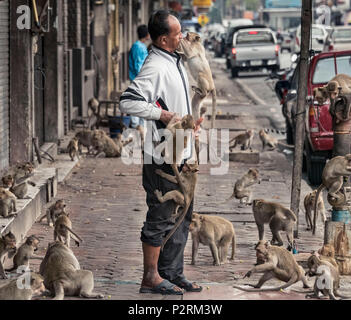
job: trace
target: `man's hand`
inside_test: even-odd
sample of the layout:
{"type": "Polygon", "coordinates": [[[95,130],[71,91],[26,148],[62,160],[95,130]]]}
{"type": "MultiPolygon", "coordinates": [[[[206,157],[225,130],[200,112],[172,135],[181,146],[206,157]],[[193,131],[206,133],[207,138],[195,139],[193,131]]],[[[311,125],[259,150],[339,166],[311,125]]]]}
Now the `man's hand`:
{"type": "MultiPolygon", "coordinates": [[[[172,119],[174,115],[175,117],[175,113],[164,110],[162,110],[161,113],[160,121],[161,121],[165,124],[167,125],[171,119],[172,119]]],[[[176,116],[175,121],[180,121],[181,119],[180,117],[176,116]]]]}
{"type": "Polygon", "coordinates": [[[199,129],[201,129],[200,124],[203,122],[204,118],[200,118],[195,122],[195,126],[194,133],[195,131],[195,136],[199,136],[201,130],[199,129]]]}

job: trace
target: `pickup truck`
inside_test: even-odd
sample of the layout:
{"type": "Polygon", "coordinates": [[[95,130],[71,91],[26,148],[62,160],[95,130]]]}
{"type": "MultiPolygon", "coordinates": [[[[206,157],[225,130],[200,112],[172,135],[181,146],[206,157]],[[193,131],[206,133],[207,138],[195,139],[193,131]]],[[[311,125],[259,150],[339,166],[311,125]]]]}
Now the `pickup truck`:
{"type": "Polygon", "coordinates": [[[276,71],[280,69],[280,47],[277,41],[277,39],[273,31],[269,28],[265,27],[253,26],[238,30],[234,34],[229,62],[231,70],[232,77],[237,77],[239,71],[259,70],[264,68],[276,71]]]}
{"type": "MultiPolygon", "coordinates": [[[[351,50],[346,51],[327,52],[316,55],[310,60],[308,74],[308,81],[307,85],[308,91],[306,101],[305,125],[306,133],[304,147],[304,167],[307,171],[307,175],[309,180],[312,185],[320,185],[322,173],[327,159],[332,158],[333,142],[332,119],[329,111],[330,101],[326,101],[323,105],[319,105],[317,101],[313,99],[313,89],[319,87],[326,85],[336,74],[341,73],[346,74],[351,76],[351,50]]],[[[286,117],[287,123],[295,136],[295,118],[297,107],[297,100],[299,65],[298,63],[293,76],[287,96],[286,109],[286,113],[282,112],[286,117]]]]}

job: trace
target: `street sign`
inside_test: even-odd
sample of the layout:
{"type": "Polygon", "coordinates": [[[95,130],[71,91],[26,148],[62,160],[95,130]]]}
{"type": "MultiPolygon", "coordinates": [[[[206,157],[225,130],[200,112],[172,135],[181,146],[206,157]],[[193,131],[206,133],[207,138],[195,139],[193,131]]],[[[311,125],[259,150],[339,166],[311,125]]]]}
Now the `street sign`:
{"type": "Polygon", "coordinates": [[[212,0],[193,0],[193,6],[204,7],[210,7],[212,4],[212,0]]]}
{"type": "Polygon", "coordinates": [[[209,22],[209,18],[205,15],[199,15],[198,19],[198,23],[203,27],[205,25],[209,22]]]}

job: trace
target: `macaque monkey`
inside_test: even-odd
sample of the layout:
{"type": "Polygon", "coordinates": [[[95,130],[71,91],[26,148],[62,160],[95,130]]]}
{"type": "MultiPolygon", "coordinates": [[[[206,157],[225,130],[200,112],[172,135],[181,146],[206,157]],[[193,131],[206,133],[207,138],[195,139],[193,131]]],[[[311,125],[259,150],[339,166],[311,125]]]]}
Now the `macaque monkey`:
{"type": "Polygon", "coordinates": [[[262,199],[254,199],[253,202],[253,212],[256,224],[257,224],[259,235],[259,240],[263,240],[264,234],[264,224],[269,223],[270,228],[273,236],[271,243],[273,245],[277,243],[278,246],[282,246],[283,242],[280,235],[280,230],[286,231],[287,238],[289,243],[289,247],[293,247],[294,240],[293,229],[297,219],[294,213],[290,209],[286,208],[279,203],[271,202],[266,201],[262,199]]]}
{"type": "Polygon", "coordinates": [[[170,191],[163,195],[159,190],[155,190],[155,194],[158,200],[162,203],[169,200],[173,200],[176,204],[175,210],[171,217],[171,222],[175,222],[175,223],[172,229],[165,238],[162,244],[161,251],[168,240],[174,233],[181,223],[186,215],[190,206],[194,196],[197,179],[198,165],[197,161],[193,164],[185,162],[180,175],[179,174],[180,179],[178,180],[176,176],[171,175],[167,174],[161,170],[157,169],[156,168],[155,173],[159,175],[163,178],[171,182],[179,185],[179,189],[170,191]],[[178,209],[181,205],[183,211],[180,213],[178,213],[178,209]]]}
{"type": "Polygon", "coordinates": [[[7,189],[13,193],[18,199],[24,199],[30,197],[26,197],[28,190],[28,184],[33,185],[31,186],[36,186],[36,184],[28,179],[29,177],[33,175],[34,165],[29,162],[24,163],[16,165],[15,167],[10,169],[8,173],[2,178],[3,187],[7,189]]]}
{"type": "Polygon", "coordinates": [[[241,134],[238,135],[229,141],[229,144],[234,141],[234,143],[231,147],[230,145],[229,147],[231,153],[233,148],[234,149],[237,145],[241,145],[241,150],[245,150],[249,149],[252,150],[251,146],[254,135],[254,130],[250,129],[251,130],[247,130],[245,133],[241,134]]]}
{"type": "Polygon", "coordinates": [[[75,137],[71,139],[68,145],[67,150],[72,161],[74,161],[74,158],[77,157],[79,161],[79,155],[78,138],[75,137]]]}
{"type": "Polygon", "coordinates": [[[321,260],[325,260],[332,264],[334,267],[338,268],[338,265],[335,259],[335,249],[333,244],[324,244],[318,251],[319,257],[321,260]]]}
{"type": "Polygon", "coordinates": [[[210,67],[207,58],[206,60],[205,50],[201,42],[200,36],[196,33],[192,32],[188,32],[186,37],[181,40],[177,51],[188,64],[190,72],[197,84],[191,88],[195,91],[192,101],[192,111],[195,121],[200,118],[200,105],[210,92],[212,96],[212,109],[211,128],[214,128],[214,124],[216,115],[216,91],[210,67]]]}
{"type": "Polygon", "coordinates": [[[116,142],[111,138],[107,136],[105,132],[100,130],[95,130],[93,136],[92,141],[93,145],[97,150],[95,157],[96,157],[101,154],[104,153],[106,157],[120,157],[122,153],[122,148],[129,143],[132,142],[132,137],[125,141],[122,141],[122,137],[121,133],[117,134],[116,142]]]}
{"type": "Polygon", "coordinates": [[[335,254],[338,256],[344,257],[349,256],[349,242],[348,237],[346,231],[346,224],[344,223],[342,232],[341,230],[336,238],[335,243],[335,254]]]}
{"type": "Polygon", "coordinates": [[[93,273],[88,270],[81,270],[80,265],[72,250],[62,243],[58,241],[49,244],[46,254],[40,266],[40,273],[44,278],[44,286],[55,296],[53,300],[63,300],[65,295],[70,296],[77,296],[87,298],[103,298],[103,295],[99,294],[93,292],[94,286],[94,282],[93,273]]]}
{"type": "Polygon", "coordinates": [[[340,275],[337,267],[333,266],[332,264],[327,261],[320,259],[319,254],[312,254],[307,261],[308,270],[305,275],[313,276],[317,276],[315,281],[313,290],[313,294],[306,295],[306,298],[320,298],[319,295],[320,291],[324,296],[328,296],[332,300],[337,300],[336,296],[346,299],[351,298],[351,296],[346,296],[339,294],[338,290],[340,287],[340,275]],[[320,285],[324,286],[321,289],[320,285]]]}
{"type": "Polygon", "coordinates": [[[292,145],[288,145],[279,141],[274,137],[265,132],[262,128],[259,132],[259,136],[262,142],[262,151],[264,151],[266,147],[267,146],[271,148],[270,151],[271,151],[277,148],[278,144],[288,148],[294,148],[294,146],[292,145]]]}
{"type": "Polygon", "coordinates": [[[17,249],[16,248],[16,240],[15,236],[12,232],[8,232],[8,233],[0,238],[0,276],[3,280],[8,278],[5,272],[3,265],[3,261],[6,254],[15,254],[17,249]]]}
{"type": "Polygon", "coordinates": [[[345,190],[342,189],[343,185],[343,176],[351,176],[351,153],[344,156],[337,156],[329,160],[326,164],[323,170],[322,177],[322,184],[318,187],[314,207],[313,231],[312,232],[314,236],[316,230],[316,226],[317,214],[316,216],[318,200],[320,193],[325,187],[328,191],[328,196],[331,200],[335,201],[339,201],[343,202],[343,199],[347,199],[346,198],[345,190]]]}
{"type": "Polygon", "coordinates": [[[35,235],[30,235],[32,236],[27,237],[26,241],[18,248],[16,253],[13,259],[13,266],[11,269],[7,269],[6,271],[11,272],[15,270],[20,266],[21,266],[25,265],[29,267],[29,259],[33,258],[37,258],[41,259],[44,257],[39,257],[34,255],[34,252],[38,250],[38,245],[40,241],[35,235]]]}
{"type": "Polygon", "coordinates": [[[79,241],[83,242],[83,241],[72,229],[72,223],[67,214],[61,213],[57,218],[54,225],[54,240],[58,239],[58,240],[62,242],[69,247],[70,247],[70,238],[72,234],[72,236],[77,246],[79,246],[80,242],[79,241]]]}
{"type": "Polygon", "coordinates": [[[64,200],[63,199],[59,199],[46,210],[46,215],[44,215],[37,221],[40,222],[46,217],[47,219],[47,224],[51,227],[53,226],[58,216],[63,213],[64,214],[66,214],[66,205],[64,200]]]}
{"type": "Polygon", "coordinates": [[[189,227],[189,230],[192,235],[192,260],[191,264],[195,265],[197,255],[198,251],[199,243],[209,246],[213,257],[213,264],[218,266],[227,262],[227,255],[230,244],[232,244],[231,260],[234,260],[236,245],[234,228],[231,222],[221,217],[215,216],[203,215],[193,212],[192,217],[192,221],[189,227]]]}
{"type": "MultiPolygon", "coordinates": [[[[304,199],[305,217],[306,218],[307,230],[312,230],[313,223],[312,222],[312,211],[314,210],[314,206],[316,199],[315,199],[317,191],[318,190],[314,190],[306,195],[304,199]]],[[[320,193],[317,205],[317,217],[320,212],[323,224],[325,223],[327,219],[326,220],[325,208],[323,198],[321,193],[320,193]]]]}
{"type": "Polygon", "coordinates": [[[75,137],[78,139],[78,144],[79,152],[82,153],[82,146],[86,147],[88,152],[86,153],[89,154],[90,154],[93,148],[92,138],[94,133],[94,131],[92,130],[84,129],[76,133],[75,137]]]}
{"type": "Polygon", "coordinates": [[[227,201],[233,198],[240,199],[240,203],[242,204],[251,205],[252,191],[249,187],[257,183],[259,183],[260,185],[259,173],[257,169],[250,168],[248,172],[242,177],[236,181],[232,195],[227,201]],[[245,198],[245,203],[244,201],[245,198]]]}
{"type": "Polygon", "coordinates": [[[344,94],[351,93],[351,78],[349,75],[343,74],[338,74],[330,80],[325,86],[316,88],[313,91],[314,100],[315,99],[317,100],[319,104],[323,104],[329,97],[331,104],[332,104],[340,93],[344,94]]]}
{"type": "Polygon", "coordinates": [[[264,263],[257,265],[249,271],[248,271],[244,277],[250,277],[254,273],[264,273],[257,284],[252,287],[257,289],[248,289],[237,286],[232,287],[245,291],[250,292],[279,291],[288,287],[301,280],[304,288],[310,288],[310,287],[304,274],[305,273],[302,267],[298,265],[292,253],[285,249],[277,246],[273,246],[265,241],[259,241],[255,248],[257,259],[264,262],[264,263]],[[275,278],[287,283],[279,287],[273,288],[260,289],[265,282],[274,278],[275,278]]]}
{"type": "Polygon", "coordinates": [[[16,205],[16,201],[17,197],[10,191],[0,187],[0,215],[4,217],[5,218],[9,218],[17,215],[15,214],[17,213],[13,213],[17,211],[16,205]]]}
{"type": "Polygon", "coordinates": [[[27,288],[24,278],[23,280],[23,288],[19,287],[17,281],[22,281],[17,278],[12,280],[6,284],[0,287],[0,300],[31,300],[33,296],[38,295],[45,292],[44,279],[38,274],[30,271],[30,288],[27,288]]]}
{"type": "Polygon", "coordinates": [[[184,131],[184,144],[182,144],[182,148],[178,148],[181,150],[177,150],[177,134],[177,130],[184,130],[195,129],[195,123],[194,119],[192,115],[185,115],[181,120],[177,120],[177,115],[175,114],[169,122],[166,127],[169,132],[169,136],[167,136],[165,141],[160,144],[158,148],[162,149],[164,148],[163,154],[165,158],[166,163],[176,164],[180,164],[183,159],[184,150],[187,146],[188,142],[188,137],[184,131]],[[172,146],[172,150],[173,154],[170,153],[170,146],[172,146]],[[172,138],[172,144],[169,144],[169,142],[172,138]],[[171,155],[173,156],[171,160],[171,155]]]}

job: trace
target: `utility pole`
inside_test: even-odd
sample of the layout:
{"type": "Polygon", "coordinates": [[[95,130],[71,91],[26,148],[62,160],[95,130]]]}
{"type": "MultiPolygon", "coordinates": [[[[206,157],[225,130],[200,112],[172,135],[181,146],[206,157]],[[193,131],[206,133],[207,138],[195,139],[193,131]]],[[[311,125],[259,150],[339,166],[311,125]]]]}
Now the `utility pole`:
{"type": "Polygon", "coordinates": [[[312,19],[312,0],[302,0],[301,21],[301,45],[299,69],[298,90],[296,122],[295,139],[295,147],[293,167],[292,178],[291,205],[290,206],[291,210],[297,215],[297,221],[295,233],[295,237],[298,237],[299,217],[299,210],[301,187],[301,182],[303,158],[303,154],[305,135],[305,118],[306,106],[307,88],[308,72],[309,54],[310,34],[312,19]]]}

